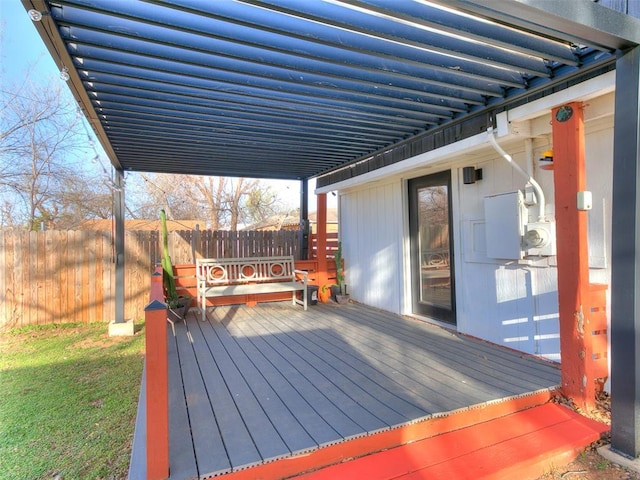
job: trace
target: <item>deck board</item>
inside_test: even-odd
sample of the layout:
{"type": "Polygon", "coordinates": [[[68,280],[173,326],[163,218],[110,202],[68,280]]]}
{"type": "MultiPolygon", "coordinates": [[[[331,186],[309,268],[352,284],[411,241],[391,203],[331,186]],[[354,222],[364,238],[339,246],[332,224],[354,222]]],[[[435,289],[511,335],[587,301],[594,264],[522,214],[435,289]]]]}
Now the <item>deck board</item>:
{"type": "Polygon", "coordinates": [[[294,416],[289,412],[279,396],[277,391],[264,377],[253,362],[222,325],[216,322],[200,323],[201,328],[212,329],[219,342],[214,341],[209,344],[212,351],[220,347],[224,348],[229,359],[233,361],[234,368],[227,370],[225,376],[232,392],[237,392],[235,396],[236,402],[243,405],[238,409],[243,412],[243,418],[251,432],[253,427],[259,426],[260,430],[254,438],[263,459],[274,458],[286,453],[306,448],[312,445],[313,441],[299,424],[294,416]]]}
{"type": "MultiPolygon", "coordinates": [[[[251,360],[256,368],[273,389],[278,393],[279,399],[304,431],[290,447],[293,452],[298,452],[330,441],[336,437],[336,431],[331,428],[326,421],[317,414],[307,398],[303,397],[292,381],[295,381],[295,376],[289,373],[288,369],[280,369],[270,361],[269,347],[265,344],[267,350],[259,348],[262,341],[258,338],[254,339],[246,338],[235,338],[238,346],[251,360]],[[305,438],[305,433],[311,441],[305,438]]],[[[298,434],[298,429],[296,425],[295,432],[284,432],[285,437],[298,434]]]]}
{"type": "Polygon", "coordinates": [[[493,385],[502,391],[510,391],[515,395],[536,387],[541,379],[552,382],[557,380],[557,372],[553,369],[539,368],[548,362],[508,349],[500,348],[481,340],[462,336],[444,329],[423,325],[416,321],[389,321],[389,317],[382,312],[375,311],[366,315],[355,310],[353,316],[349,317],[351,322],[357,322],[367,326],[376,325],[376,329],[386,333],[385,340],[397,339],[397,345],[418,347],[417,353],[437,352],[442,365],[471,378],[476,378],[486,385],[493,385]],[[513,376],[513,365],[516,361],[518,365],[518,376],[513,376]],[[429,329],[429,335],[419,335],[425,328],[429,329]]]}
{"type": "Polygon", "coordinates": [[[260,322],[260,317],[254,317],[255,321],[250,317],[240,325],[236,323],[236,327],[241,328],[243,333],[249,335],[251,339],[255,339],[256,343],[268,359],[276,368],[280,369],[301,394],[310,404],[314,410],[316,415],[325,420],[339,434],[328,441],[335,441],[363,432],[363,427],[352,420],[344,410],[348,399],[333,387],[328,378],[320,373],[309,364],[309,360],[295,352],[287,338],[265,328],[260,322]]]}
{"type": "Polygon", "coordinates": [[[219,307],[209,312],[204,323],[191,311],[186,321],[176,324],[176,337],[170,333],[170,466],[174,469],[186,472],[184,478],[194,478],[193,468],[203,478],[314,450],[321,447],[462,408],[556,387],[560,380],[559,369],[555,365],[446,330],[360,305],[316,305],[306,311],[285,301],[249,307],[219,307]]]}
{"type": "MultiPolygon", "coordinates": [[[[396,393],[400,385],[405,391],[408,386],[399,384],[373,367],[359,355],[354,355],[352,347],[344,343],[343,339],[331,334],[329,328],[313,329],[304,335],[295,331],[296,322],[285,317],[277,320],[281,325],[285,325],[290,329],[288,335],[293,344],[299,345],[300,351],[308,351],[313,357],[315,366],[324,365],[327,374],[331,376],[332,382],[346,394],[352,397],[363,407],[380,418],[385,418],[384,423],[388,426],[402,423],[429,413],[428,409],[407,399],[405,394],[401,395],[396,393]]],[[[280,328],[277,323],[271,322],[272,328],[280,328]]],[[[271,315],[264,315],[264,319],[269,321],[271,315]]],[[[432,393],[440,395],[437,391],[432,393]]]]}
{"type": "MultiPolygon", "coordinates": [[[[201,335],[197,321],[192,321],[188,336],[183,334],[182,341],[187,359],[190,360],[183,371],[193,378],[192,384],[198,383],[197,388],[185,386],[185,392],[194,392],[186,398],[193,396],[193,401],[207,402],[207,406],[198,404],[191,421],[192,425],[206,441],[204,448],[197,450],[197,455],[200,471],[216,472],[256,462],[259,457],[259,453],[245,424],[241,413],[238,409],[232,392],[223,377],[220,365],[226,361],[221,352],[216,352],[215,360],[201,335]]],[[[180,345],[180,333],[176,330],[179,340],[180,345]]],[[[197,447],[198,441],[194,437],[194,442],[197,447]]]]}
{"type": "Polygon", "coordinates": [[[269,323],[268,328],[276,329],[287,339],[286,343],[294,352],[306,361],[303,372],[311,381],[319,380],[329,382],[327,392],[333,391],[333,401],[356,423],[367,431],[374,430],[402,422],[404,419],[394,410],[376,398],[373,391],[369,387],[378,387],[361,375],[340,357],[330,355],[322,345],[309,339],[308,336],[291,330],[284,332],[280,329],[280,323],[287,318],[277,320],[268,315],[262,315],[261,320],[269,323]]]}
{"type": "MultiPolygon", "coordinates": [[[[170,479],[190,480],[199,478],[192,436],[186,404],[184,398],[184,388],[169,388],[169,430],[171,434],[169,438],[169,448],[172,453],[173,459],[170,470],[170,479]]],[[[182,386],[179,357],[175,338],[170,332],[167,339],[168,347],[168,366],[169,384],[182,386]]]]}
{"type": "MultiPolygon", "coordinates": [[[[314,338],[310,342],[331,352],[347,371],[352,372],[355,385],[363,384],[376,389],[376,394],[381,395],[397,409],[410,405],[413,409],[405,410],[407,416],[404,421],[409,420],[445,409],[450,410],[468,405],[465,396],[461,396],[460,390],[466,391],[468,396],[477,393],[476,387],[462,384],[457,388],[453,385],[460,382],[457,379],[443,375],[438,371],[439,364],[434,362],[430,364],[423,362],[424,351],[420,351],[412,359],[406,343],[390,342],[389,336],[375,341],[371,333],[364,335],[355,335],[342,323],[331,323],[332,318],[323,318],[326,328],[314,330],[311,334],[314,338]],[[407,393],[411,393],[411,400],[407,400],[407,393]],[[350,340],[345,345],[344,339],[350,340]]],[[[402,423],[401,419],[394,423],[402,423]]]]}
{"type": "MultiPolygon", "coordinates": [[[[221,435],[217,428],[218,422],[212,408],[212,402],[220,407],[228,405],[226,396],[217,394],[227,391],[219,384],[217,388],[209,384],[209,389],[203,381],[200,368],[207,368],[205,356],[198,362],[184,323],[177,323],[175,327],[176,335],[176,342],[179,352],[182,380],[188,412],[194,447],[199,472],[207,471],[207,473],[228,471],[232,465],[225,450],[221,435]]],[[[237,436],[242,437],[242,431],[238,430],[237,436]]],[[[179,386],[170,385],[170,390],[179,386]]],[[[170,466],[171,462],[172,451],[170,452],[170,466]]]]}

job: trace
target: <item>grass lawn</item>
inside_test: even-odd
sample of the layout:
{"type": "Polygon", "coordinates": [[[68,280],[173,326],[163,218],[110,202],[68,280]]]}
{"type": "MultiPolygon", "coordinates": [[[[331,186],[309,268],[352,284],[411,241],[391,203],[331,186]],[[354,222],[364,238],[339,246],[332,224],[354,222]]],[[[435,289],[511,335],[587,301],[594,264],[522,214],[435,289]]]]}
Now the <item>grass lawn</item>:
{"type": "Polygon", "coordinates": [[[54,325],[16,329],[0,334],[0,479],[51,479],[56,477],[66,479],[124,479],[127,475],[143,362],[144,336],[140,332],[133,337],[108,337],[106,324],[85,325],[54,325]]]}

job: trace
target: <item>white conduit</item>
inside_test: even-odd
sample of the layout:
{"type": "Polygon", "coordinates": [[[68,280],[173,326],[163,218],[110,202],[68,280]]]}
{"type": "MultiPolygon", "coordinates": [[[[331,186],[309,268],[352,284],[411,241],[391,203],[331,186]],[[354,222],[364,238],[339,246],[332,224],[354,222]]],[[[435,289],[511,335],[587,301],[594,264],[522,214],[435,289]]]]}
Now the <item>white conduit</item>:
{"type": "Polygon", "coordinates": [[[533,177],[521,168],[517,163],[513,162],[513,158],[500,147],[495,138],[493,128],[489,127],[487,130],[489,142],[496,151],[518,172],[527,179],[528,183],[532,184],[538,203],[539,212],[538,215],[538,221],[545,221],[545,199],[544,194],[540,186],[533,177]]]}

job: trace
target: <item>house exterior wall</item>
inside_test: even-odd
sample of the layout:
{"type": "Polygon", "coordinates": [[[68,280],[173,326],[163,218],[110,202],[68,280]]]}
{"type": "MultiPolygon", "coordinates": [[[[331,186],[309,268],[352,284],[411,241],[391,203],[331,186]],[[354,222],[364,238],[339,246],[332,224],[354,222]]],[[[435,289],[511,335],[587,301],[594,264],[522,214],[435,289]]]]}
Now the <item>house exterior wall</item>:
{"type": "Polygon", "coordinates": [[[354,299],[363,303],[400,314],[403,294],[403,254],[402,241],[404,228],[403,215],[403,198],[401,184],[398,180],[361,188],[348,194],[341,194],[339,198],[340,226],[340,237],[346,240],[343,244],[343,254],[347,267],[345,272],[348,291],[354,299]]]}
{"type": "MultiPolygon", "coordinates": [[[[454,236],[459,252],[456,272],[458,328],[462,332],[526,352],[539,354],[552,358],[559,355],[556,273],[552,259],[528,260],[519,261],[489,258],[486,253],[484,197],[523,189],[527,181],[495,152],[491,152],[477,163],[477,168],[483,168],[483,180],[472,185],[457,184],[456,192],[459,197],[459,220],[454,236]]],[[[544,170],[535,175],[548,200],[547,215],[553,218],[552,173],[544,170]]],[[[505,149],[522,168],[526,170],[524,140],[505,145],[505,149]]],[[[535,146],[533,151],[542,151],[550,148],[544,139],[535,146]]],[[[535,221],[537,207],[530,210],[535,221]]]]}
{"type": "MultiPolygon", "coordinates": [[[[560,360],[558,316],[557,277],[555,257],[533,257],[518,261],[488,258],[486,253],[484,197],[524,189],[527,181],[489,146],[481,144],[472,152],[429,162],[428,166],[414,162],[413,168],[392,174],[385,178],[339,190],[340,226],[344,257],[347,265],[346,280],[353,299],[394,313],[411,314],[408,244],[407,179],[448,169],[452,172],[454,254],[456,285],[457,331],[554,360],[560,360]],[[462,167],[471,165],[483,169],[483,180],[465,186],[462,181],[462,167]]],[[[613,94],[606,92],[585,102],[585,139],[587,187],[593,194],[593,208],[589,213],[589,235],[590,275],[592,283],[609,283],[613,141],[613,94]]],[[[538,159],[543,151],[552,149],[550,111],[546,106],[533,114],[530,105],[527,114],[510,118],[509,135],[497,139],[499,143],[523,169],[532,172],[544,191],[547,203],[546,218],[554,220],[553,171],[540,169],[538,159]]],[[[529,221],[537,221],[538,206],[528,207],[529,221]]]]}

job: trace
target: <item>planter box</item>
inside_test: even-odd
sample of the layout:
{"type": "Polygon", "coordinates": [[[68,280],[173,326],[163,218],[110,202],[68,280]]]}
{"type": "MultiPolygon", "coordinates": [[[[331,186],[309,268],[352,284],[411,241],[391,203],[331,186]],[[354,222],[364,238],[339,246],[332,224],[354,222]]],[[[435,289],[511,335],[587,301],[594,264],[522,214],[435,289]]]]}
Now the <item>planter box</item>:
{"type": "Polygon", "coordinates": [[[175,329],[174,324],[184,320],[189,307],[188,303],[184,305],[176,308],[167,308],[167,321],[171,324],[173,332],[175,336],[175,329]]]}
{"type": "Polygon", "coordinates": [[[335,297],[337,303],[340,304],[344,304],[349,303],[350,299],[350,295],[346,294],[337,294],[335,297]]]}

